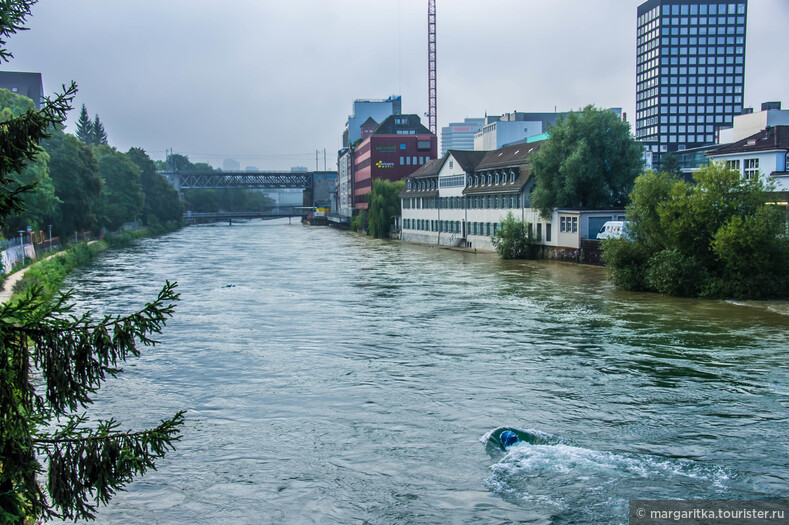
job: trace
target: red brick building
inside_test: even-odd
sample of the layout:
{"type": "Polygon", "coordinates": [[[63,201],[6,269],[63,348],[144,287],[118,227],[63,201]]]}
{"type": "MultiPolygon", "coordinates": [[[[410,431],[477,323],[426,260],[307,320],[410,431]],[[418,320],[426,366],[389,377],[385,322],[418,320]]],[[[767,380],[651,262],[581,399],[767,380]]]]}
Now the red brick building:
{"type": "Polygon", "coordinates": [[[371,191],[373,179],[383,179],[393,181],[402,180],[432,159],[437,159],[437,137],[422,125],[419,116],[413,115],[393,115],[384,120],[373,132],[359,143],[354,152],[353,169],[353,199],[355,209],[367,209],[366,195],[371,191]]]}

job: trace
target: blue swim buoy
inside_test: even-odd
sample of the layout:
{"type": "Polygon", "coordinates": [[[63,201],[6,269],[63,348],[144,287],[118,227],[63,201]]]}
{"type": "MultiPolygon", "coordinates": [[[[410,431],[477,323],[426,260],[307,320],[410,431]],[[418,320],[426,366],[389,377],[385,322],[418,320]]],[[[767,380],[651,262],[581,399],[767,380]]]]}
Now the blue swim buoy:
{"type": "Polygon", "coordinates": [[[513,432],[509,430],[505,430],[499,435],[499,439],[502,444],[505,448],[510,446],[516,444],[519,440],[518,436],[513,432]]]}

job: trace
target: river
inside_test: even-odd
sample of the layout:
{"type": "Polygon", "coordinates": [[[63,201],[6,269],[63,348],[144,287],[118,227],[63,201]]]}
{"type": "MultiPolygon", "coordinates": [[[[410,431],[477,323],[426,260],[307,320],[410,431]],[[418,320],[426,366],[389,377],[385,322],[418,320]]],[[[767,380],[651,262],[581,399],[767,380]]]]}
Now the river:
{"type": "Polygon", "coordinates": [[[786,495],[789,484],[789,377],[787,361],[788,308],[785,303],[747,303],[679,299],[615,291],[601,269],[554,262],[499,261],[497,257],[365,238],[345,232],[276,220],[196,226],[101,255],[93,264],[72,274],[65,285],[75,288],[77,309],[111,313],[133,312],[153,297],[166,279],[178,281],[182,298],[157,347],[129,360],[122,375],[107,382],[95,398],[93,417],[116,416],[123,429],[149,427],[185,408],[187,417],[178,449],[99,511],[98,523],[148,524],[193,523],[627,523],[628,499],[761,499],[786,495]],[[505,425],[548,437],[549,444],[519,444],[505,451],[480,441],[486,433],[505,425]]]}

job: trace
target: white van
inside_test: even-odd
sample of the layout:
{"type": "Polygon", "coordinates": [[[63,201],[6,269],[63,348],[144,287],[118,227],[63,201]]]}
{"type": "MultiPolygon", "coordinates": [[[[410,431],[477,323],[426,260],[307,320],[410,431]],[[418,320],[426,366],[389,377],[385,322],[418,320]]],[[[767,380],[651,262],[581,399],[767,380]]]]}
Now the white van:
{"type": "Polygon", "coordinates": [[[597,239],[618,238],[623,237],[626,221],[608,221],[604,223],[597,235],[597,239]]]}

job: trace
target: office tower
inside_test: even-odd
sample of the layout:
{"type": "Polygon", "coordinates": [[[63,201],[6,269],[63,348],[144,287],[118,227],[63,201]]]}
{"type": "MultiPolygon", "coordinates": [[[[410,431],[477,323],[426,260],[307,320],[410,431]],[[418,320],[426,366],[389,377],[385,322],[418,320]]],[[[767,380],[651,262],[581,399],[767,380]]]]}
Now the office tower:
{"type": "Polygon", "coordinates": [[[724,3],[719,0],[649,0],[638,7],[637,46],[636,136],[652,154],[656,162],[663,153],[713,144],[720,129],[731,127],[735,116],[743,112],[747,11],[747,0],[737,0],[724,3]]]}

